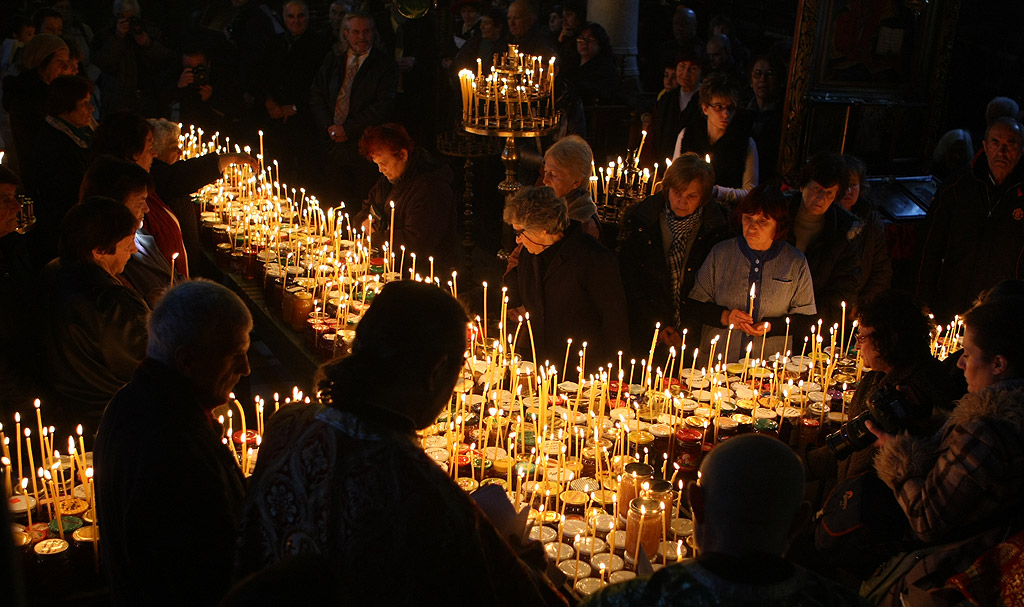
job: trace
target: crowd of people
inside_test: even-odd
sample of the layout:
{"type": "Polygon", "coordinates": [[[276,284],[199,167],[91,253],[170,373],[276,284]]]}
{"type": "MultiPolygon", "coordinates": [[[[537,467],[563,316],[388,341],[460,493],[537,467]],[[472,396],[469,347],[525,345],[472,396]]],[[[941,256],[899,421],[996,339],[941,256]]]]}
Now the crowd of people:
{"type": "MultiPolygon", "coordinates": [[[[636,103],[621,77],[606,25],[587,20],[586,2],[568,1],[547,13],[530,1],[457,0],[421,19],[408,19],[393,2],[215,1],[184,15],[145,16],[138,0],[114,0],[112,10],[81,15],[69,0],[35,2],[9,19],[2,49],[0,215],[0,408],[3,419],[39,395],[56,423],[81,422],[96,454],[99,517],[106,522],[102,552],[115,604],[134,604],[159,588],[166,602],[245,604],[270,597],[412,604],[427,596],[453,603],[562,605],[575,600],[535,547],[451,483],[410,439],[436,420],[462,369],[467,311],[483,302],[477,290],[458,301],[438,289],[408,280],[386,285],[357,327],[349,355],[322,367],[314,406],[286,408],[270,419],[254,476],[247,482],[221,443],[222,430],[211,415],[245,374],[252,316],[235,294],[207,279],[217,276],[202,252],[193,194],[236,164],[258,169],[260,159],[232,148],[182,160],[179,121],[242,143],[264,130],[267,157],[333,207],[345,200],[353,223],[380,249],[386,242],[434,261],[440,275],[463,268],[454,165],[438,153],[434,138],[459,115],[455,74],[517,43],[521,52],[556,58],[562,128],[539,157],[536,181],[503,198],[509,253],[502,278],[510,312],[504,327],[527,315],[532,337],[520,354],[558,363],[569,343],[589,343],[587,372],[619,357],[647,359],[653,332],[659,361],[674,351],[683,366],[730,331],[721,360],[736,361],[756,342],[768,353],[793,353],[844,321],[868,370],[848,408],[850,423],[837,442],[797,452],[765,437],[734,437],[713,449],[687,499],[694,517],[697,558],[593,596],[594,605],[659,605],[685,599],[794,604],[858,604],[857,587],[876,604],[928,604],[942,594],[985,604],[1005,564],[990,550],[1022,545],[1024,410],[1021,309],[1024,304],[1024,135],[1016,102],[997,97],[986,109],[987,130],[977,151],[964,130],[947,133],[936,150],[936,174],[943,182],[919,227],[913,277],[895,283],[889,227],[873,201],[864,161],[835,151],[818,152],[791,175],[777,174],[789,46],[747,49],[724,14],[710,19],[705,42],[693,9],[670,7],[671,37],[644,41],[640,87],[651,88],[642,163],[671,160],[651,194],[625,210],[618,226],[602,222],[591,185],[594,165],[603,164],[588,139],[587,108],[636,103]],[[937,330],[958,316],[964,328],[963,351],[941,363],[929,352],[937,330]],[[19,224],[20,193],[34,200],[34,225],[19,224]],[[192,478],[190,492],[167,496],[168,479],[192,478]],[[169,521],[157,539],[150,536],[151,518],[169,521]],[[146,449],[142,440],[176,445],[173,449],[146,449]],[[836,502],[858,497],[857,510],[836,502]]],[[[490,289],[490,310],[502,309],[502,289],[490,289]]]]}

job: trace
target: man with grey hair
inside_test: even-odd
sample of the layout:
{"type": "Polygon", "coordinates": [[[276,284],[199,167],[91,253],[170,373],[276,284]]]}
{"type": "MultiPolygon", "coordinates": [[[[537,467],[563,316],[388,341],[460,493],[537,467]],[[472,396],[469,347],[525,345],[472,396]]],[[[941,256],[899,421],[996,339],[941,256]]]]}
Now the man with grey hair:
{"type": "MultiPolygon", "coordinates": [[[[577,344],[587,341],[590,345],[586,359],[597,366],[615,360],[615,350],[629,338],[625,296],[614,254],[581,229],[580,222],[569,220],[565,202],[549,187],[524,187],[507,197],[503,219],[515,229],[517,243],[523,247],[517,265],[506,273],[504,281],[508,288],[509,308],[513,313],[530,314],[538,365],[545,360],[562,361],[568,338],[577,344]]],[[[522,352],[533,354],[528,344],[522,352]]]]}
{"type": "Polygon", "coordinates": [[[791,537],[808,518],[811,505],[803,500],[804,470],[801,461],[788,446],[774,438],[763,435],[748,434],[720,443],[704,460],[698,482],[689,487],[688,494],[693,514],[696,557],[662,568],[650,578],[610,586],[586,603],[591,606],[732,605],[784,606],[789,605],[867,605],[855,593],[783,559],[791,537]]]}
{"type": "Polygon", "coordinates": [[[111,584],[112,605],[132,605],[153,601],[165,604],[215,604],[229,589],[236,524],[244,496],[244,479],[233,452],[224,444],[223,429],[211,414],[214,408],[227,402],[237,381],[250,372],[247,357],[252,318],[244,303],[229,289],[209,281],[189,281],[168,290],[150,315],[147,354],[130,381],[111,401],[103,415],[95,446],[96,491],[98,519],[102,521],[104,541],[100,544],[111,584]]]}

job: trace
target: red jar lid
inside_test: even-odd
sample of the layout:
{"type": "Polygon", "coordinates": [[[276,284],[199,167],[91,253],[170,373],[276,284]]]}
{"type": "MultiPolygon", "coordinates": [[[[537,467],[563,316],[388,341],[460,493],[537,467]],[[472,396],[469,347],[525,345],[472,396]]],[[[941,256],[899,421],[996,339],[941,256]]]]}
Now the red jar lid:
{"type": "Polygon", "coordinates": [[[677,440],[684,442],[698,443],[703,439],[703,434],[699,431],[693,428],[684,427],[677,430],[676,435],[677,440]]]}

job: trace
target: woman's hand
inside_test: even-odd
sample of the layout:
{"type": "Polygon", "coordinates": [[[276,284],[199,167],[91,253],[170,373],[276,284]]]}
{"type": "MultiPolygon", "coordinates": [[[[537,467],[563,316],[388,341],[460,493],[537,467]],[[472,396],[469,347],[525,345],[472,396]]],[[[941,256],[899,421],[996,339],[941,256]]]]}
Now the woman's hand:
{"type": "Polygon", "coordinates": [[[873,422],[869,420],[865,420],[865,425],[868,430],[878,438],[873,445],[874,447],[881,448],[888,444],[894,437],[878,426],[873,422]]]}
{"type": "Polygon", "coordinates": [[[764,335],[771,330],[771,325],[767,322],[752,324],[754,323],[739,325],[738,328],[748,335],[754,337],[759,337],[764,335]]]}
{"type": "Polygon", "coordinates": [[[248,154],[240,153],[228,153],[219,155],[219,171],[224,172],[231,164],[242,165],[248,165],[255,172],[259,172],[259,165],[257,159],[248,154]]]}
{"type": "Polygon", "coordinates": [[[736,328],[740,328],[743,325],[751,325],[753,322],[753,318],[745,311],[738,309],[722,311],[721,323],[723,327],[727,327],[733,324],[736,328]]]}

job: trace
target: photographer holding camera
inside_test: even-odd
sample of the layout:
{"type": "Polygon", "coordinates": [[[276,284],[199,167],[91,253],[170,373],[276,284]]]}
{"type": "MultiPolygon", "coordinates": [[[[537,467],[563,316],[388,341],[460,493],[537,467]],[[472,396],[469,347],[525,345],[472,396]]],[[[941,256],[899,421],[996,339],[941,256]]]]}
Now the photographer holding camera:
{"type": "Polygon", "coordinates": [[[115,0],[112,6],[116,24],[98,51],[93,55],[92,63],[102,71],[100,82],[101,115],[106,115],[114,111],[127,110],[156,113],[158,109],[159,76],[173,60],[173,53],[159,42],[160,35],[156,27],[150,23],[143,21],[138,0],[115,0]]]}
{"type": "Polygon", "coordinates": [[[211,134],[217,131],[230,133],[234,131],[233,127],[241,118],[242,99],[229,77],[210,63],[208,50],[198,43],[190,42],[185,45],[182,54],[181,72],[177,76],[176,85],[170,93],[170,98],[165,100],[165,105],[179,104],[179,121],[185,124],[193,124],[211,134]]]}
{"type": "Polygon", "coordinates": [[[931,355],[930,345],[933,323],[923,309],[910,296],[896,290],[887,290],[861,305],[858,314],[857,343],[866,371],[847,411],[849,421],[826,438],[826,445],[806,453],[808,480],[820,480],[822,489],[836,485],[824,502],[815,527],[816,558],[821,566],[834,565],[862,580],[878,565],[879,559],[899,549],[905,526],[890,492],[874,473],[875,437],[868,428],[869,422],[895,433],[904,431],[916,437],[929,436],[936,430],[958,394],[951,378],[941,363],[931,355]]]}

